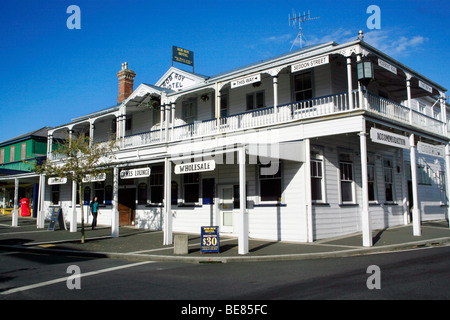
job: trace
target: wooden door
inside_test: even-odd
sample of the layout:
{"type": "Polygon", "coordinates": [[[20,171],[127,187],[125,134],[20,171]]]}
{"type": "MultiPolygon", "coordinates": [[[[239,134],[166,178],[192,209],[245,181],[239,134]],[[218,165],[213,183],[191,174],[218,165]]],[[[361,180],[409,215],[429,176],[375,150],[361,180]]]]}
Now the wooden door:
{"type": "Polygon", "coordinates": [[[131,225],[134,220],[135,207],[136,197],[136,188],[130,189],[119,189],[118,201],[119,221],[119,225],[131,225]]]}

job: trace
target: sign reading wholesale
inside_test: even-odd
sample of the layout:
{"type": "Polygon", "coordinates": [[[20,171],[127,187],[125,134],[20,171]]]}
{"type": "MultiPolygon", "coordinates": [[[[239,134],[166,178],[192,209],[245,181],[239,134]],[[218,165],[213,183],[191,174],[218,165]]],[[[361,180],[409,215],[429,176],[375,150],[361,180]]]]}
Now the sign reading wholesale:
{"type": "Polygon", "coordinates": [[[374,128],[373,127],[370,131],[370,135],[371,139],[373,142],[392,146],[406,149],[410,148],[409,138],[407,137],[392,133],[387,131],[381,130],[374,128]]]}
{"type": "Polygon", "coordinates": [[[207,160],[209,161],[192,162],[194,163],[178,164],[176,165],[174,170],[176,175],[177,174],[181,174],[192,173],[198,172],[211,171],[215,170],[215,161],[213,160],[207,160]]]}
{"type": "Polygon", "coordinates": [[[190,66],[194,66],[194,52],[174,46],[172,46],[172,60],[176,62],[185,64],[190,66]]]}

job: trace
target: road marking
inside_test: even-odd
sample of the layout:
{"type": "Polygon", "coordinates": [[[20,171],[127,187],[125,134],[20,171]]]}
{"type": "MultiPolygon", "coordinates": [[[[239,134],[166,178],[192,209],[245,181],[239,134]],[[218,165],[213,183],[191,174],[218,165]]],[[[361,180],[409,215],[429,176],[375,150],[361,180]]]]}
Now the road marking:
{"type": "MultiPolygon", "coordinates": [[[[1,295],[7,295],[15,293],[29,290],[58,283],[67,281],[69,277],[64,277],[56,279],[35,284],[31,285],[24,286],[0,292],[1,295]]],[[[118,270],[123,269],[134,267],[146,264],[155,263],[155,261],[146,261],[130,264],[114,267],[99,270],[80,274],[80,278],[99,274],[118,270]]]]}

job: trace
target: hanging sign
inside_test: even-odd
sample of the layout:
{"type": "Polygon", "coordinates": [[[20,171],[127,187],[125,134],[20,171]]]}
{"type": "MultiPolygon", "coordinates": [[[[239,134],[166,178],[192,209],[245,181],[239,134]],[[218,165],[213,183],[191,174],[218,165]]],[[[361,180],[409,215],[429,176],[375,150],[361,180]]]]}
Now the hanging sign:
{"type": "Polygon", "coordinates": [[[231,88],[234,88],[250,84],[258,82],[262,81],[261,80],[261,75],[259,74],[255,74],[257,75],[253,75],[238,79],[231,82],[231,88]]]}
{"type": "Polygon", "coordinates": [[[425,83],[419,80],[418,83],[419,87],[431,93],[432,93],[433,89],[432,91],[432,87],[425,83]]]}
{"type": "Polygon", "coordinates": [[[125,170],[122,170],[120,173],[120,178],[123,179],[127,179],[140,178],[149,177],[150,175],[151,169],[148,167],[144,168],[132,169],[125,170]]]}
{"type": "Polygon", "coordinates": [[[63,184],[67,183],[67,179],[66,177],[62,178],[58,177],[52,177],[54,178],[49,178],[48,181],[48,185],[54,185],[63,184]]]}
{"type": "Polygon", "coordinates": [[[175,174],[182,174],[200,172],[211,171],[215,170],[215,161],[213,160],[207,160],[209,161],[193,162],[194,163],[179,164],[175,165],[175,174]]]}
{"type": "Polygon", "coordinates": [[[97,175],[86,175],[86,177],[82,179],[82,182],[85,183],[92,182],[96,182],[105,181],[106,179],[106,173],[101,173],[97,175]]]}
{"type": "Polygon", "coordinates": [[[324,56],[322,57],[316,58],[300,62],[291,66],[291,72],[295,72],[311,68],[329,63],[329,56],[324,56]]]}
{"type": "Polygon", "coordinates": [[[381,130],[374,128],[373,127],[370,131],[370,135],[371,139],[373,142],[392,146],[406,149],[410,148],[409,138],[407,137],[396,134],[386,131],[381,130]]]}
{"type": "Polygon", "coordinates": [[[424,143],[420,141],[417,144],[417,148],[418,152],[424,154],[439,157],[444,158],[445,154],[445,149],[443,145],[433,145],[425,143],[424,143]]]}
{"type": "Polygon", "coordinates": [[[203,253],[220,253],[219,228],[218,226],[202,226],[201,229],[201,241],[200,246],[201,248],[200,252],[203,253]]]}
{"type": "Polygon", "coordinates": [[[397,68],[386,62],[380,59],[378,59],[378,65],[387,70],[393,73],[393,74],[397,74],[397,68]]]}
{"type": "Polygon", "coordinates": [[[185,64],[190,66],[194,66],[194,52],[189,50],[184,49],[174,46],[172,46],[172,60],[179,63],[185,64]]]}

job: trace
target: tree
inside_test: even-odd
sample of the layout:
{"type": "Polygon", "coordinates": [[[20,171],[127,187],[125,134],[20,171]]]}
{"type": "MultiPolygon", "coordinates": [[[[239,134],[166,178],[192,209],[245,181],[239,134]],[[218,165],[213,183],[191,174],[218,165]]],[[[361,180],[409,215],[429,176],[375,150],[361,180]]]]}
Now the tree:
{"type": "MultiPolygon", "coordinates": [[[[90,138],[80,134],[78,137],[72,137],[64,140],[63,144],[59,144],[57,150],[53,151],[53,154],[58,156],[59,160],[54,160],[48,159],[41,165],[35,165],[34,171],[40,174],[44,174],[49,177],[64,177],[76,183],[79,199],[82,200],[82,187],[83,179],[90,177],[94,177],[111,171],[111,163],[115,157],[113,152],[116,147],[113,139],[107,142],[99,143],[94,143],[90,138]]],[[[81,204],[81,243],[85,243],[84,220],[84,206],[81,204]]]]}

